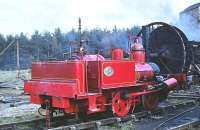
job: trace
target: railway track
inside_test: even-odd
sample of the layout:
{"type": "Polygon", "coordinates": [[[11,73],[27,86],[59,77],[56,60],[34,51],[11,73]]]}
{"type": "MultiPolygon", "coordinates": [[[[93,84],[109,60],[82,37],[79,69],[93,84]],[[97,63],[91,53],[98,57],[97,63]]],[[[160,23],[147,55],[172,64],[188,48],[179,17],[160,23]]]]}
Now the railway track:
{"type": "Polygon", "coordinates": [[[193,100],[200,101],[200,95],[198,94],[194,94],[180,93],[173,93],[169,95],[168,98],[169,99],[189,99],[193,100]]]}
{"type": "Polygon", "coordinates": [[[23,125],[27,125],[25,126],[29,125],[40,126],[39,124],[45,120],[43,119],[34,119],[36,120],[31,120],[19,122],[15,122],[6,124],[1,124],[0,126],[0,130],[19,130],[20,127],[23,127],[23,125]]]}
{"type": "MultiPolygon", "coordinates": [[[[155,114],[159,114],[167,112],[174,109],[182,108],[188,106],[195,106],[197,102],[193,101],[186,101],[188,102],[184,102],[177,104],[173,104],[159,107],[156,111],[152,112],[146,111],[138,112],[122,118],[117,117],[113,117],[113,116],[105,118],[106,117],[100,117],[100,119],[97,119],[91,118],[84,122],[76,121],[77,120],[68,121],[67,123],[61,124],[60,122],[64,122],[64,121],[63,117],[56,117],[56,118],[52,124],[54,124],[59,125],[57,124],[59,121],[60,126],[61,127],[57,127],[55,126],[49,130],[62,130],[81,129],[98,129],[102,126],[114,124],[116,124],[118,125],[124,122],[131,121],[136,121],[141,118],[143,118],[154,115],[155,114]]],[[[40,130],[44,130],[45,128],[45,119],[39,119],[35,120],[31,120],[22,122],[18,122],[7,124],[1,124],[0,126],[0,130],[36,130],[34,129],[40,130]]]]}
{"type": "Polygon", "coordinates": [[[154,130],[183,130],[195,128],[199,126],[200,124],[200,116],[199,118],[200,112],[200,108],[199,106],[195,106],[191,108],[186,110],[181,113],[178,113],[180,114],[174,116],[163,122],[153,129],[154,130]]]}
{"type": "Polygon", "coordinates": [[[187,102],[181,103],[174,105],[169,105],[164,107],[160,107],[160,108],[153,112],[146,111],[135,113],[125,117],[120,118],[118,117],[114,117],[98,120],[76,124],[64,126],[59,127],[50,129],[48,130],[72,130],[79,129],[77,130],[84,129],[100,129],[101,126],[103,126],[115,124],[119,125],[124,122],[131,121],[138,121],[138,119],[143,118],[154,115],[159,115],[157,114],[165,113],[172,110],[172,109],[176,109],[181,108],[185,106],[194,106],[195,104],[195,102],[193,101],[189,101],[187,102]]]}

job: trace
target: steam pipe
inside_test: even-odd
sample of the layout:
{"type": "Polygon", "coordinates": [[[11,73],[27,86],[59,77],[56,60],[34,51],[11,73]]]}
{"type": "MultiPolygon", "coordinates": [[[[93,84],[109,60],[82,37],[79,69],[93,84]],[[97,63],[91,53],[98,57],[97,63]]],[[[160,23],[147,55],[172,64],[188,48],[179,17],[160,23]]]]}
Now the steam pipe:
{"type": "Polygon", "coordinates": [[[147,90],[162,90],[167,88],[167,90],[172,90],[174,88],[178,85],[178,81],[174,78],[170,78],[157,85],[151,87],[147,90]]]}

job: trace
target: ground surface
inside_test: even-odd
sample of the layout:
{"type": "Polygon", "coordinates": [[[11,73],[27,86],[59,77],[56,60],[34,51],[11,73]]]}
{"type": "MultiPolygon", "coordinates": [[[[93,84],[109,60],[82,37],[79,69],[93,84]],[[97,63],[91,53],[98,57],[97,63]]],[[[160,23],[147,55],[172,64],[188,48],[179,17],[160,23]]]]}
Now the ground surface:
{"type": "Polygon", "coordinates": [[[0,123],[6,123],[18,121],[21,121],[29,119],[38,118],[40,117],[37,111],[39,107],[38,105],[29,104],[28,101],[29,101],[29,97],[30,96],[22,94],[24,93],[23,88],[24,84],[24,80],[30,79],[30,70],[21,70],[18,77],[18,71],[0,71],[0,123]],[[10,107],[13,106],[16,105],[16,107],[10,107]]]}

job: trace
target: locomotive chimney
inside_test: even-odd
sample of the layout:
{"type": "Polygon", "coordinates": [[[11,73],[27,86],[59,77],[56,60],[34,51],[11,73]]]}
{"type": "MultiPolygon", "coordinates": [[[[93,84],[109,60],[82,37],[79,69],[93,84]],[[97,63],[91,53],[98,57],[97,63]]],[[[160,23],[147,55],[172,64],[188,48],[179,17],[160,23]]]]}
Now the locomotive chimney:
{"type": "Polygon", "coordinates": [[[131,57],[129,57],[137,63],[145,63],[145,50],[143,46],[139,41],[137,38],[136,41],[133,45],[131,51],[131,57]]]}

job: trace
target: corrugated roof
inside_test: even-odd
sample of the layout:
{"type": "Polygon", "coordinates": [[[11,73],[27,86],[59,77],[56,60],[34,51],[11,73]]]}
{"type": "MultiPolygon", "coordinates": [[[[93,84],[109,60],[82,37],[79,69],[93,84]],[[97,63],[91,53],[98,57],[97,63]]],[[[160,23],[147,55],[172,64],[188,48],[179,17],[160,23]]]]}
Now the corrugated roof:
{"type": "Polygon", "coordinates": [[[196,4],[190,6],[181,12],[181,13],[188,12],[189,11],[197,8],[200,7],[200,3],[196,3],[196,4]]]}

